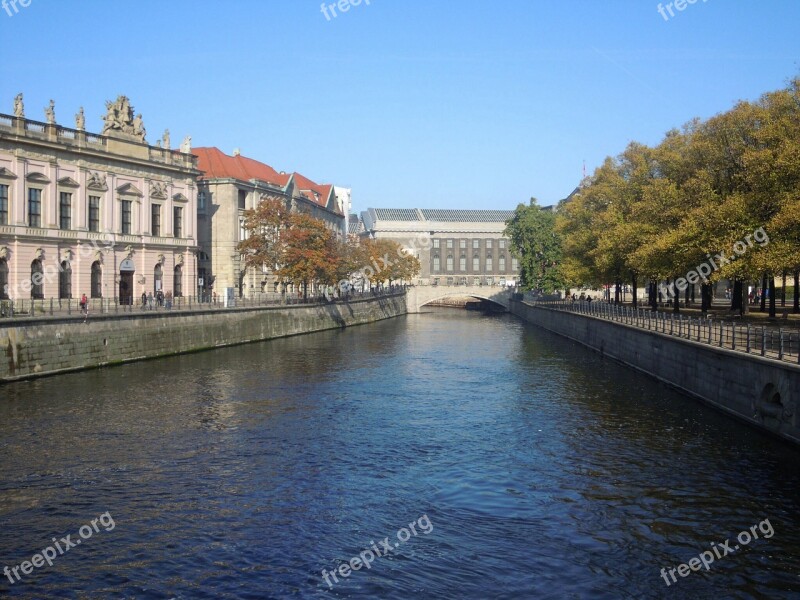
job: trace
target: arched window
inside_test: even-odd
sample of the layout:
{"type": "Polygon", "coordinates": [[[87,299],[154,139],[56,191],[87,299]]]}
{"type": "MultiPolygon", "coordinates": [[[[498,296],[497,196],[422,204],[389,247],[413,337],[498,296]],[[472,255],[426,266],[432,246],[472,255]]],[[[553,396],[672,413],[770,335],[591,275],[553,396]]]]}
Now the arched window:
{"type": "Polygon", "coordinates": [[[31,298],[36,299],[43,299],[44,296],[43,291],[43,270],[41,261],[37,259],[31,263],[31,298]]]}
{"type": "Polygon", "coordinates": [[[71,266],[69,261],[62,261],[60,265],[59,276],[59,299],[67,299],[71,298],[71,266]]]}
{"type": "Polygon", "coordinates": [[[454,260],[452,255],[448,255],[446,259],[446,268],[448,272],[452,272],[454,267],[454,260]]]}
{"type": "Polygon", "coordinates": [[[178,265],[174,268],[174,272],[173,293],[174,297],[178,297],[182,296],[182,266],[178,265]]]}
{"type": "Polygon", "coordinates": [[[472,268],[473,272],[480,272],[480,259],[478,255],[477,254],[473,256],[473,261],[472,268]]]}
{"type": "Polygon", "coordinates": [[[102,298],[102,269],[99,261],[92,262],[91,273],[90,294],[92,298],[102,298]]]}
{"type": "Polygon", "coordinates": [[[8,299],[8,275],[9,271],[7,261],[6,259],[0,259],[0,299],[8,299]]]}
{"type": "Polygon", "coordinates": [[[157,263],[154,269],[154,293],[158,291],[163,289],[162,280],[162,267],[160,263],[157,263]]]}

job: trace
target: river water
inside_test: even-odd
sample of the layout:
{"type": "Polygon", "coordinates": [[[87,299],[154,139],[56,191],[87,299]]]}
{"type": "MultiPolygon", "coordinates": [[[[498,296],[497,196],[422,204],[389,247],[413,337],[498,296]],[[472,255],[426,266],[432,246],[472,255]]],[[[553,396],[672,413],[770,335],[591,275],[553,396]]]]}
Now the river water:
{"type": "Polygon", "coordinates": [[[800,453],[576,345],[510,318],[443,309],[360,327],[0,386],[0,567],[19,568],[0,579],[0,596],[15,598],[454,598],[797,598],[800,585],[800,453]],[[709,569],[672,571],[705,551],[709,569]],[[38,566],[17,567],[50,546],[54,557],[38,566]],[[753,539],[738,543],[743,530],[753,539]]]}

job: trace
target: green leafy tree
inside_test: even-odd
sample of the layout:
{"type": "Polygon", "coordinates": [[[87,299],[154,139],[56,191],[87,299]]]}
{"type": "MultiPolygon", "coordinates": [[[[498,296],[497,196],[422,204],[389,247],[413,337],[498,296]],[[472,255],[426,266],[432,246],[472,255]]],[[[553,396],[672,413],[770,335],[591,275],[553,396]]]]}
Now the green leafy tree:
{"type": "Polygon", "coordinates": [[[513,216],[506,224],[505,236],[509,238],[512,254],[518,259],[520,267],[520,284],[523,289],[551,293],[565,287],[565,280],[561,271],[562,251],[561,239],[555,228],[555,216],[552,211],[543,209],[538,206],[535,198],[531,198],[530,205],[519,204],[513,216]]]}

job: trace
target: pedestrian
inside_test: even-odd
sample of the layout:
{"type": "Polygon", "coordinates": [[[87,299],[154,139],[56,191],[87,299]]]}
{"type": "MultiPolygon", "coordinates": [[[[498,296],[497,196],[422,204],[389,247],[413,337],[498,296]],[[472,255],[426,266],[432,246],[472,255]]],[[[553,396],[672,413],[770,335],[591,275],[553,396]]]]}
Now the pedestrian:
{"type": "Polygon", "coordinates": [[[141,298],[142,302],[142,307],[143,309],[146,308],[147,304],[147,296],[145,292],[143,291],[141,298]]]}
{"type": "Polygon", "coordinates": [[[146,300],[147,300],[147,304],[149,305],[150,310],[153,310],[153,304],[154,300],[152,292],[148,292],[146,300]]]}
{"type": "Polygon", "coordinates": [[[81,296],[80,305],[81,311],[84,316],[84,322],[86,322],[88,318],[88,300],[85,293],[81,296]]]}

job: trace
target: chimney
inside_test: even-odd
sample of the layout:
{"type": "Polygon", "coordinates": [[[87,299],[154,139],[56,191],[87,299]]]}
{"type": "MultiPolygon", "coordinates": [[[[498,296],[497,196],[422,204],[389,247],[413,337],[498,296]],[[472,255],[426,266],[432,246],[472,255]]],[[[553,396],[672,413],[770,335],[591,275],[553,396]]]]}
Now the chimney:
{"type": "Polygon", "coordinates": [[[240,156],[241,154],[240,148],[234,148],[233,152],[233,156],[236,157],[236,156],[240,156]]]}

